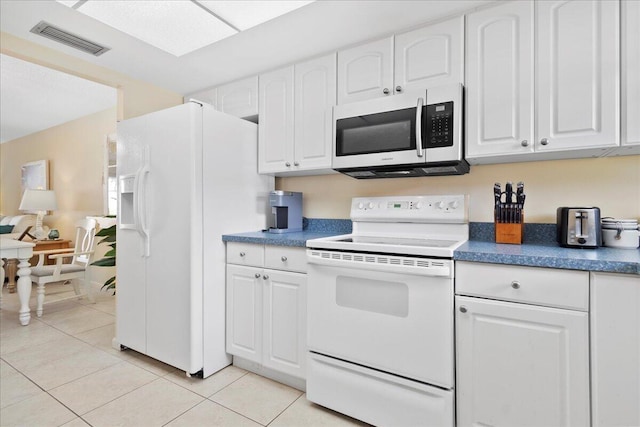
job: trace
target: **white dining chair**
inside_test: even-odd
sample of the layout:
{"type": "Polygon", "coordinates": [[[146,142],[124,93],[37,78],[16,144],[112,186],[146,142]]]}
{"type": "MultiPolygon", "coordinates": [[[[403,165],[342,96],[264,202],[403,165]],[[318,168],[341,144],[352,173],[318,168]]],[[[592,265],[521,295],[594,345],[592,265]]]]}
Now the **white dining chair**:
{"type": "Polygon", "coordinates": [[[85,219],[78,222],[74,248],[49,250],[33,252],[40,257],[37,265],[31,268],[31,281],[37,284],[37,306],[36,313],[38,317],[42,316],[45,297],[45,285],[54,282],[71,282],[75,295],[50,301],[57,302],[75,298],[85,297],[91,302],[95,302],[89,275],[89,268],[94,252],[94,242],[96,231],[96,219],[85,219]],[[52,265],[44,265],[45,258],[57,261],[52,265]],[[72,258],[71,263],[67,264],[63,263],[63,258],[72,258]],[[79,279],[83,282],[83,293],[80,289],[79,279]]]}

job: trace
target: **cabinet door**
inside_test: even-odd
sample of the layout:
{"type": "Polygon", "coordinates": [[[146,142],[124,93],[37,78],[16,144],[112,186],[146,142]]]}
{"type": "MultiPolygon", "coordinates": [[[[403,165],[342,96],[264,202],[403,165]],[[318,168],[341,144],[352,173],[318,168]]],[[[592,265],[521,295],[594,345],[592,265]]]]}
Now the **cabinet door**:
{"type": "Polygon", "coordinates": [[[294,124],[294,95],[293,91],[294,75],[294,68],[291,66],[264,74],[259,76],[259,123],[258,127],[259,155],[259,173],[272,173],[288,171],[292,170],[293,158],[294,124]]]}
{"type": "Polygon", "coordinates": [[[537,132],[536,151],[554,151],[584,148],[615,147],[619,142],[619,2],[603,0],[570,1],[552,1],[535,2],[537,10],[537,132]]]}
{"type": "MultiPolygon", "coordinates": [[[[622,146],[640,146],[640,100],[640,1],[624,0],[621,2],[622,32],[622,82],[621,86],[622,102],[622,146]]],[[[640,154],[640,150],[636,149],[633,154],[640,154]]]]}
{"type": "Polygon", "coordinates": [[[454,18],[454,19],[395,36],[394,87],[395,92],[424,94],[424,88],[463,82],[464,74],[464,62],[463,58],[464,46],[464,16],[454,18]]]}
{"type": "Polygon", "coordinates": [[[191,99],[209,104],[216,108],[217,108],[217,88],[210,89],[204,90],[187,95],[186,94],[183,98],[184,103],[188,103],[191,99]]]}
{"type": "Polygon", "coordinates": [[[469,14],[467,18],[466,139],[466,156],[470,159],[501,154],[520,154],[533,152],[534,61],[533,2],[509,2],[496,7],[469,14]]]}
{"type": "Polygon", "coordinates": [[[258,77],[254,76],[249,78],[223,85],[217,88],[217,109],[222,112],[239,117],[250,117],[258,115],[258,77]]]}
{"type": "Polygon", "coordinates": [[[586,426],[590,425],[589,406],[589,360],[588,313],[456,296],[457,408],[458,426],[586,426]]]}
{"type": "Polygon", "coordinates": [[[591,273],[591,290],[592,296],[591,319],[591,352],[593,411],[593,426],[640,426],[640,276],[628,274],[591,273]]]}
{"type": "Polygon", "coordinates": [[[226,352],[256,362],[260,363],[262,358],[262,294],[263,288],[262,269],[232,265],[227,265],[226,292],[226,352]]]}
{"type": "Polygon", "coordinates": [[[264,344],[264,353],[263,362],[264,366],[295,376],[304,378],[306,366],[306,275],[297,273],[272,270],[265,270],[264,274],[267,278],[264,285],[264,330],[263,334],[264,344]]]}
{"type": "Polygon", "coordinates": [[[338,52],[338,75],[337,79],[338,95],[338,104],[341,104],[375,98],[393,94],[393,37],[389,37],[338,52]]]}
{"type": "Polygon", "coordinates": [[[309,170],[326,168],[331,169],[332,153],[332,145],[333,108],[336,104],[336,54],[326,56],[295,65],[295,83],[294,87],[295,99],[294,117],[295,117],[294,169],[301,170],[309,170]]]}

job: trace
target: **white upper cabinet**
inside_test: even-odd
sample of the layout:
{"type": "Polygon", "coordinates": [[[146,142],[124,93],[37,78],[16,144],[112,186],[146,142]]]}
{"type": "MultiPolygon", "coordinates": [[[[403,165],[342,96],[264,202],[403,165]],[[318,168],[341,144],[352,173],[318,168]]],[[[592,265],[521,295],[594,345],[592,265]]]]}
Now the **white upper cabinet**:
{"type": "Polygon", "coordinates": [[[463,82],[464,70],[463,56],[464,48],[464,17],[460,16],[450,20],[401,34],[395,35],[394,66],[394,93],[422,93],[426,87],[431,87],[463,82]]]}
{"type": "Polygon", "coordinates": [[[468,15],[467,20],[467,30],[466,125],[467,157],[474,157],[508,153],[533,153],[534,64],[533,59],[534,50],[533,3],[516,1],[468,15]]]}
{"type": "Polygon", "coordinates": [[[258,130],[259,152],[259,173],[271,173],[280,172],[291,168],[293,163],[294,117],[294,96],[293,92],[294,78],[294,71],[292,66],[260,75],[259,82],[259,118],[258,130]]]}
{"type": "Polygon", "coordinates": [[[621,5],[621,63],[622,67],[621,78],[621,103],[622,107],[621,114],[621,148],[614,154],[640,154],[640,2],[633,0],[622,0],[621,5]]]}
{"type": "Polygon", "coordinates": [[[421,93],[425,88],[463,82],[464,70],[463,52],[464,48],[464,18],[460,16],[450,20],[386,38],[350,48],[338,52],[338,104],[353,102],[401,93],[421,93]]]}
{"type": "Polygon", "coordinates": [[[338,79],[337,83],[338,91],[337,99],[339,104],[370,99],[392,94],[393,90],[393,37],[390,37],[371,42],[338,52],[338,79]]]}
{"type": "Polygon", "coordinates": [[[615,1],[598,0],[574,1],[554,1],[536,2],[537,14],[536,66],[537,116],[537,127],[535,149],[539,151],[554,151],[594,147],[611,147],[619,145],[619,3],[615,1]]]}
{"type": "Polygon", "coordinates": [[[219,111],[241,118],[255,118],[258,114],[258,76],[255,76],[226,84],[213,88],[204,90],[189,94],[184,97],[184,103],[192,99],[206,103],[211,105],[219,111]]]}
{"type": "Polygon", "coordinates": [[[295,65],[295,79],[294,90],[295,94],[294,113],[295,122],[294,141],[294,168],[301,170],[331,169],[332,147],[333,108],[336,104],[336,55],[332,54],[323,57],[295,65]]]}
{"type": "Polygon", "coordinates": [[[215,108],[217,108],[217,88],[208,89],[188,94],[183,97],[183,102],[186,103],[193,100],[206,103],[211,105],[215,108]]]}
{"type": "Polygon", "coordinates": [[[573,1],[550,0],[542,2],[517,1],[469,14],[467,18],[466,127],[466,155],[471,164],[602,156],[613,147],[619,146],[620,109],[619,104],[619,2],[605,0],[573,1]]]}
{"type": "Polygon", "coordinates": [[[301,63],[261,75],[259,82],[259,173],[268,173],[282,175],[296,175],[307,174],[311,171],[318,173],[324,173],[331,170],[333,111],[336,99],[336,53],[301,63]]]}
{"type": "Polygon", "coordinates": [[[242,118],[251,117],[258,115],[258,76],[248,78],[217,87],[217,92],[216,107],[219,111],[242,118]]]}

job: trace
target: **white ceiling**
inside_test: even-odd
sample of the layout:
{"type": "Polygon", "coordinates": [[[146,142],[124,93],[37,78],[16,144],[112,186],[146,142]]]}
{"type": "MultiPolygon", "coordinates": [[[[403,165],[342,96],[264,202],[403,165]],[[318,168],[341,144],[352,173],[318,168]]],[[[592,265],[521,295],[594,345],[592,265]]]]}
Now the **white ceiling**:
{"type": "MultiPolygon", "coordinates": [[[[17,37],[45,46],[183,95],[308,58],[460,13],[490,3],[495,0],[320,0],[277,18],[190,53],[177,57],[109,26],[53,0],[0,0],[0,29],[17,37]],[[95,42],[108,46],[111,50],[98,57],[93,56],[34,34],[28,31],[42,20],[95,42]]],[[[33,91],[32,95],[24,94],[26,100],[42,96],[42,92],[33,91]]],[[[6,95],[2,87],[2,99],[6,95]]]]}
{"type": "Polygon", "coordinates": [[[114,107],[117,101],[117,91],[113,88],[5,55],[0,55],[0,143],[2,143],[88,115],[114,107]]]}

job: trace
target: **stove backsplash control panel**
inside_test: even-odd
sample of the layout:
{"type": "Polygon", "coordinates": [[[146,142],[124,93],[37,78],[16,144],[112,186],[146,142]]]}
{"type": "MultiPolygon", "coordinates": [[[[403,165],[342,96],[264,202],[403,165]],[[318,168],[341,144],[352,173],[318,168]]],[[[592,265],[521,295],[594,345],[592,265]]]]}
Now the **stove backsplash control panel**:
{"type": "Polygon", "coordinates": [[[445,222],[468,223],[468,195],[429,195],[427,196],[369,197],[352,199],[350,216],[353,221],[385,222],[406,220],[408,222],[445,222]]]}

